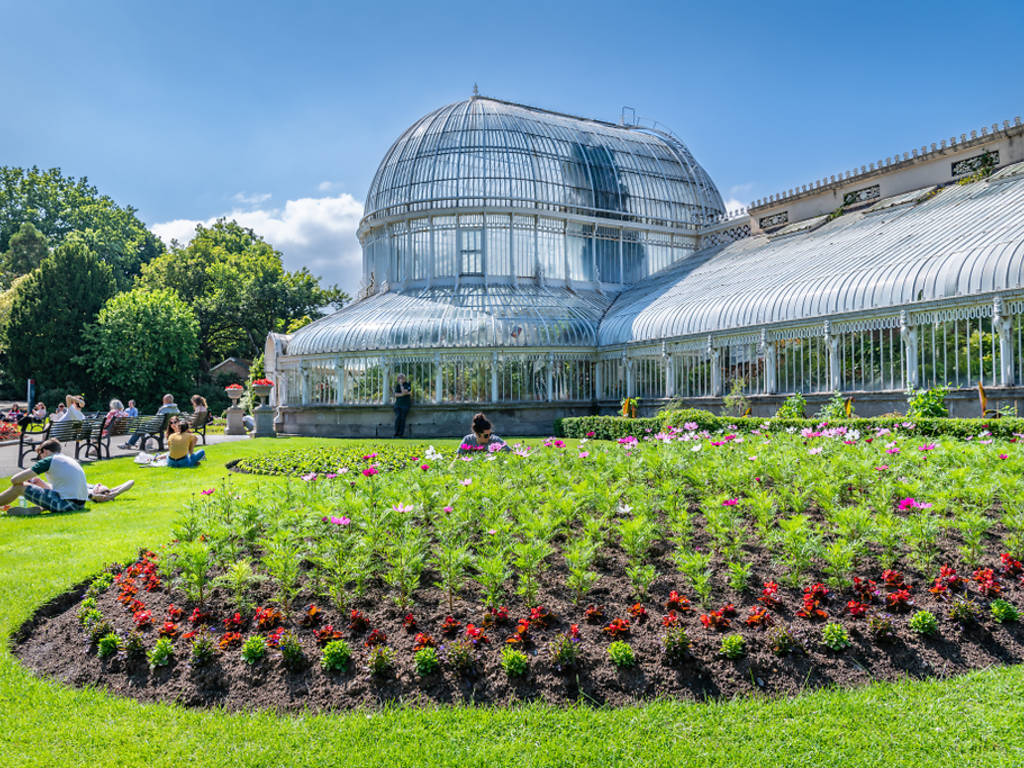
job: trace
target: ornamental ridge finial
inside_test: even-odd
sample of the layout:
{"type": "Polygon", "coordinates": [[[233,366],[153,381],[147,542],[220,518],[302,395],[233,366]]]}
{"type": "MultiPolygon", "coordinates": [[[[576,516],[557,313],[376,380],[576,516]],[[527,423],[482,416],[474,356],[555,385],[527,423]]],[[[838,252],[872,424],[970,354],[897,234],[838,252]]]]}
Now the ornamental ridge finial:
{"type": "Polygon", "coordinates": [[[473,88],[473,98],[475,98],[479,97],[479,92],[477,83],[474,83],[473,88]]]}

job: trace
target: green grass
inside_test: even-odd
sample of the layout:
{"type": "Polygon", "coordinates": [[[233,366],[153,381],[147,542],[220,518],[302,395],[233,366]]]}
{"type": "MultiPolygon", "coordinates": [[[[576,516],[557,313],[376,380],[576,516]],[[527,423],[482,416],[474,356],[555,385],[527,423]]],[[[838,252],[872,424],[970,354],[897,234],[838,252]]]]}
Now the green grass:
{"type": "MultiPolygon", "coordinates": [[[[208,447],[209,463],[197,470],[150,470],[121,459],[89,467],[90,479],[112,485],[130,476],[138,480],[134,491],[116,502],[92,506],[86,514],[30,519],[0,519],[0,700],[0,751],[17,766],[312,766],[346,762],[361,766],[496,765],[537,766],[601,765],[679,765],[1008,766],[1023,763],[1024,667],[985,670],[952,680],[879,684],[849,691],[820,691],[793,699],[767,700],[747,699],[711,704],[660,702],[617,710],[579,707],[563,710],[532,704],[508,710],[484,708],[394,709],[333,714],[279,716],[265,711],[246,714],[189,710],[171,705],[144,705],[95,690],[77,690],[33,677],[10,656],[8,635],[41,603],[99,570],[107,562],[131,557],[138,548],[166,541],[178,506],[190,495],[225,480],[224,461],[267,450],[271,441],[253,440],[208,447]]],[[[231,475],[230,483],[247,486],[287,480],[231,475]]],[[[321,445],[328,441],[291,439],[280,446],[321,445]]]]}

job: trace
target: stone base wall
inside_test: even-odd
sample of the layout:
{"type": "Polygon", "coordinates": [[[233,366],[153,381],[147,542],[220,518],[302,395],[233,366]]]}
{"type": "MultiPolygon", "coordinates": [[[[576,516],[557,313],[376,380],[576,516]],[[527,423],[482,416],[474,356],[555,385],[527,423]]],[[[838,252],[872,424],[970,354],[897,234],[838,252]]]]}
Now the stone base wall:
{"type": "MultiPolygon", "coordinates": [[[[543,403],[500,406],[454,404],[436,405],[414,405],[407,420],[406,437],[413,438],[461,437],[469,432],[473,414],[482,410],[493,423],[497,434],[509,436],[545,436],[553,434],[554,422],[559,417],[618,413],[621,405],[614,400],[597,403],[543,403]]],[[[284,435],[363,438],[389,438],[393,436],[394,413],[390,406],[291,406],[277,408],[276,431],[284,435]]],[[[907,412],[907,398],[903,392],[844,393],[853,397],[854,415],[865,417],[907,412]]],[[[946,403],[952,417],[981,417],[977,390],[953,390],[947,397],[946,403]]],[[[1015,403],[1019,414],[1024,416],[1024,387],[1001,388],[993,387],[986,391],[990,410],[1015,403]]],[[[772,417],[786,399],[786,395],[755,395],[749,397],[753,416],[772,417]]],[[[670,402],[721,413],[723,398],[695,398],[670,402]]],[[[653,416],[671,401],[664,399],[640,400],[640,416],[653,416]]],[[[807,416],[812,417],[831,396],[827,393],[805,395],[807,416]]]]}
{"type": "MultiPolygon", "coordinates": [[[[502,436],[547,436],[553,434],[554,421],[559,417],[592,415],[598,411],[592,404],[541,403],[498,407],[483,405],[414,405],[408,416],[405,434],[406,438],[460,438],[469,432],[473,415],[482,410],[493,424],[495,433],[502,436]]],[[[278,434],[310,436],[364,438],[391,438],[394,433],[394,412],[390,406],[309,406],[305,407],[279,407],[276,425],[278,434]]]]}

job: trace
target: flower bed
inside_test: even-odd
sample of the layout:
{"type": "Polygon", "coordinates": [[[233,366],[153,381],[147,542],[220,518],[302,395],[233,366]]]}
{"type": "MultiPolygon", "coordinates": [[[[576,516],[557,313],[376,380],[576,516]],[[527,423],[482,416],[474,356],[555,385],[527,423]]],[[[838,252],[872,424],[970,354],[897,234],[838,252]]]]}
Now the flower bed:
{"type": "Polygon", "coordinates": [[[269,482],[253,492],[215,489],[187,505],[174,529],[173,542],[103,575],[87,593],[75,592],[25,625],[14,651],[29,668],[78,684],[97,684],[146,700],[175,700],[194,705],[336,708],[400,700],[510,702],[533,697],[566,704],[581,700],[621,705],[655,696],[724,697],[746,692],[795,693],[810,687],[906,677],[944,676],[1024,658],[1024,632],[1016,618],[1024,599],[1024,457],[1018,444],[990,437],[922,439],[909,429],[710,434],[693,428],[640,440],[574,445],[551,438],[543,447],[423,465],[399,473],[306,474],[305,482],[269,482]]]}
{"type": "Polygon", "coordinates": [[[15,423],[4,421],[0,421],[0,441],[15,439],[19,438],[20,431],[20,427],[15,423]]]}
{"type": "Polygon", "coordinates": [[[232,466],[235,471],[255,474],[282,475],[299,477],[311,475],[343,475],[349,472],[358,473],[371,466],[378,471],[391,471],[407,468],[416,468],[442,458],[440,454],[428,444],[411,444],[403,443],[396,445],[385,443],[369,452],[366,448],[308,449],[293,449],[275,450],[260,456],[243,459],[232,466]]]}

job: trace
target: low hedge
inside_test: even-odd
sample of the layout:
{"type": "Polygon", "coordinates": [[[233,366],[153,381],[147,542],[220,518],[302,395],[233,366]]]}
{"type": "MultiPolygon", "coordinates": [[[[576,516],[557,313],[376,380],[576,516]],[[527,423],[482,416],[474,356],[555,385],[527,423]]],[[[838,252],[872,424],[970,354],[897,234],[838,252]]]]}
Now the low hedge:
{"type": "MultiPolygon", "coordinates": [[[[814,429],[822,424],[822,420],[810,418],[793,419],[746,417],[723,417],[698,409],[685,409],[664,412],[655,417],[632,419],[616,416],[590,416],[558,419],[555,426],[557,435],[569,438],[589,437],[593,439],[614,440],[628,436],[642,437],[648,434],[657,433],[670,426],[680,428],[689,423],[695,423],[698,429],[712,432],[734,429],[745,432],[767,427],[770,431],[814,429]]],[[[845,427],[865,433],[881,428],[901,428],[904,423],[912,423],[916,434],[927,436],[975,437],[986,430],[998,438],[1011,438],[1024,432],[1024,418],[974,419],[948,418],[925,418],[913,419],[903,416],[841,419],[827,422],[829,427],[845,427]]]]}

